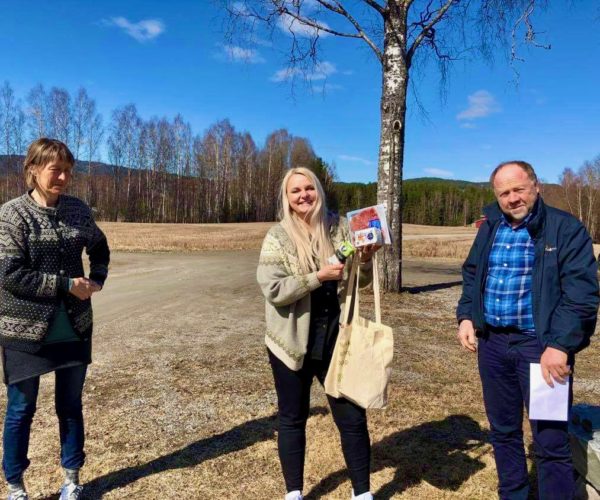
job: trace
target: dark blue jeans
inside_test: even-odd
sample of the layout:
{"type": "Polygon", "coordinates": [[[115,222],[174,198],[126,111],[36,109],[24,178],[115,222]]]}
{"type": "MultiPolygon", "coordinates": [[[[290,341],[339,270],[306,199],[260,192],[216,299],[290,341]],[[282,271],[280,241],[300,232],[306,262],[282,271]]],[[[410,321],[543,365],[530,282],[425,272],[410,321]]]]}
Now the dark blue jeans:
{"type": "MultiPolygon", "coordinates": [[[[523,438],[523,408],[529,405],[530,363],[539,363],[542,351],[537,338],[515,332],[493,333],[480,337],[478,347],[479,368],[482,384],[485,407],[491,430],[491,437],[499,479],[499,493],[501,499],[526,500],[529,492],[529,482],[523,438]]],[[[537,471],[539,498],[543,500],[568,500],[573,498],[575,488],[567,422],[532,420],[531,425],[537,471]]]]}
{"type": "MultiPolygon", "coordinates": [[[[2,465],[7,482],[16,483],[22,480],[23,473],[29,465],[28,451],[31,423],[36,410],[36,404],[39,387],[39,376],[13,384],[7,386],[7,406],[4,424],[3,445],[4,452],[2,465]]],[[[78,366],[60,369],[55,371],[55,407],[59,422],[59,426],[61,449],[61,463],[64,468],[73,469],[80,469],[85,461],[84,446],[84,426],[82,408],[82,392],[88,365],[78,365],[78,366]]]]}

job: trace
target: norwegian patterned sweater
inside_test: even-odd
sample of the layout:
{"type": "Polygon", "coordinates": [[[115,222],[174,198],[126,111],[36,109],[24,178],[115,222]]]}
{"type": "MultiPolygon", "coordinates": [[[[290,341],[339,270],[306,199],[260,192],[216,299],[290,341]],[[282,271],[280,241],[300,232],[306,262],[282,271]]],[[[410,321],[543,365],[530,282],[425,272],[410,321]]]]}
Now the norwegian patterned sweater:
{"type": "MultiPolygon", "coordinates": [[[[307,349],[309,335],[311,302],[310,293],[321,285],[317,277],[317,271],[303,275],[300,269],[296,247],[281,224],[277,224],[269,230],[263,242],[257,270],[257,281],[266,300],[265,308],[266,314],[266,332],[265,341],[267,346],[286,366],[295,371],[301,369],[307,349]]],[[[337,219],[331,226],[330,233],[333,247],[337,249],[342,242],[349,239],[349,232],[346,218],[337,219]]],[[[344,278],[338,284],[338,295],[342,309],[344,305],[348,275],[352,262],[348,259],[344,271],[344,278]]],[[[371,262],[361,265],[360,285],[365,286],[371,281],[372,275],[371,262]]]]}
{"type": "Polygon", "coordinates": [[[56,207],[41,207],[27,193],[0,206],[0,346],[34,353],[39,349],[61,300],[65,302],[70,321],[76,333],[84,340],[92,335],[92,309],[90,300],[81,300],[69,293],[69,278],[84,277],[82,253],[85,248],[90,260],[90,278],[103,286],[107,276],[110,253],[105,236],[94,222],[90,208],[83,201],[71,196],[61,195],[56,207]]]}

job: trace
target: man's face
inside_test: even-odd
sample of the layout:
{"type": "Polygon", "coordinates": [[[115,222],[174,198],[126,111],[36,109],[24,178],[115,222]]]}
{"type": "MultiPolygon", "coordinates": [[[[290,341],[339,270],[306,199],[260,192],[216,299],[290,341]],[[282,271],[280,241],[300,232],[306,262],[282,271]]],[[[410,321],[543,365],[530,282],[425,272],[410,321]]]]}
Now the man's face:
{"type": "Polygon", "coordinates": [[[538,196],[539,190],[538,185],[531,180],[526,173],[519,165],[513,164],[508,164],[499,170],[494,179],[493,187],[496,198],[502,211],[510,222],[518,224],[527,217],[532,210],[538,196]]]}

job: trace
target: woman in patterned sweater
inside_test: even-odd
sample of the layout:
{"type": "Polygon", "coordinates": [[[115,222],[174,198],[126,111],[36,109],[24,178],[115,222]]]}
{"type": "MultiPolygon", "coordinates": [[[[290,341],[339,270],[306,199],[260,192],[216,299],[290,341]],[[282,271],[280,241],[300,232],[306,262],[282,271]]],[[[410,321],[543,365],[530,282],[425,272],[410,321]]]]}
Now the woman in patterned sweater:
{"type": "MultiPolygon", "coordinates": [[[[304,460],[306,440],[305,429],[310,407],[310,389],[314,376],[323,384],[332,355],[338,332],[341,306],[338,296],[344,298],[348,265],[327,263],[327,259],[342,242],[349,239],[347,223],[328,214],[323,189],[313,172],[304,168],[292,168],[284,177],[280,192],[280,223],[270,229],[263,243],[257,273],[257,280],[266,299],[266,342],[278,399],[278,416],[279,420],[278,449],[287,491],[286,500],[302,500],[304,460]]],[[[370,444],[365,410],[345,399],[328,397],[333,417],[340,432],[343,451],[353,488],[353,498],[364,500],[373,498],[369,491],[370,459],[370,444]]],[[[360,253],[362,276],[370,280],[371,258],[375,248],[368,247],[360,253]]]]}
{"type": "Polygon", "coordinates": [[[55,398],[61,445],[61,461],[66,477],[60,493],[60,500],[75,500],[81,497],[82,488],[79,482],[79,470],[84,462],[84,430],[82,408],[82,393],[87,367],[91,360],[92,313],[90,296],[101,289],[108,273],[109,251],[105,236],[94,222],[90,208],[79,199],[62,194],[71,178],[74,159],[67,146],[56,140],[41,138],[30,144],[24,164],[25,180],[31,191],[0,206],[0,338],[4,377],[7,388],[7,402],[3,439],[3,470],[9,486],[9,500],[27,499],[22,475],[30,463],[27,456],[31,423],[35,412],[40,376],[55,371],[55,398]],[[85,278],[82,260],[83,248],[88,253],[90,262],[90,278],[85,278]]]}

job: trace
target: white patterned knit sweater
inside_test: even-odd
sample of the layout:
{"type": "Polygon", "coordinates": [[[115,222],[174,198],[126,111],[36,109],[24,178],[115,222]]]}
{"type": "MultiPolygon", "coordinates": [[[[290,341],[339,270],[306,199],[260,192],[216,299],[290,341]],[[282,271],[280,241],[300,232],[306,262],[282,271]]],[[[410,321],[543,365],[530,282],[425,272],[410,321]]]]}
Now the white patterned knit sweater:
{"type": "MultiPolygon", "coordinates": [[[[265,339],[267,347],[289,368],[296,371],[302,367],[307,348],[309,335],[311,301],[310,293],[321,285],[317,277],[317,271],[306,274],[301,272],[295,246],[280,223],[270,229],[263,242],[257,270],[257,279],[266,301],[266,334],[265,339]]],[[[330,232],[333,247],[337,249],[343,241],[350,240],[346,218],[340,218],[332,224],[330,232]]],[[[344,269],[344,279],[339,282],[338,295],[343,310],[348,275],[352,262],[349,258],[344,269]]],[[[361,265],[361,286],[366,286],[371,280],[371,262],[361,265]]]]}

